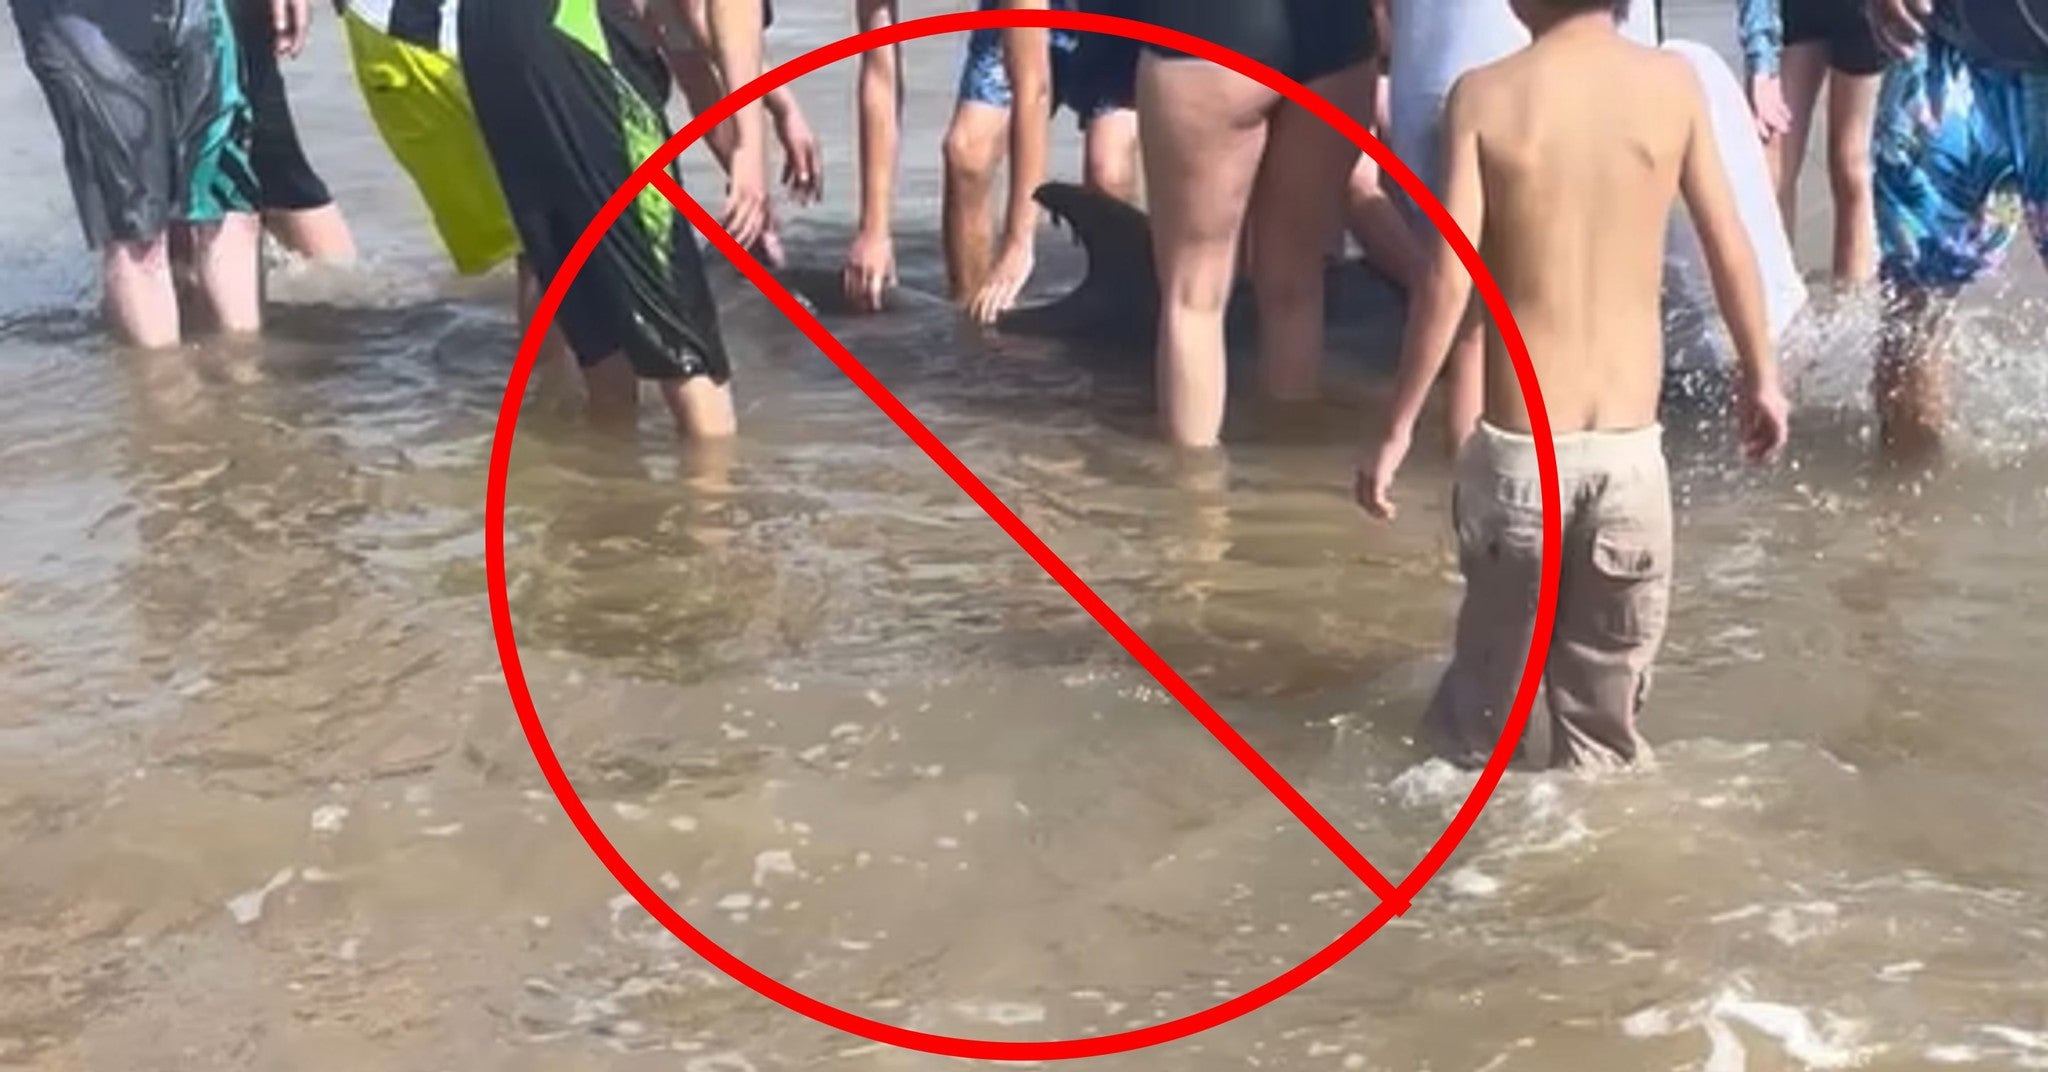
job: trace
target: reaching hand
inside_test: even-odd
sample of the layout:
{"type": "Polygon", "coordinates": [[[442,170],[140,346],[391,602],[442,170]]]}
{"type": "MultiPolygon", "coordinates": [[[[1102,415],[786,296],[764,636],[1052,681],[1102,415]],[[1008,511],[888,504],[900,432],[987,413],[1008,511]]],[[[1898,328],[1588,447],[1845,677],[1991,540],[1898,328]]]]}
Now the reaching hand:
{"type": "Polygon", "coordinates": [[[304,48],[310,28],[310,11],[309,0],[270,0],[275,51],[278,55],[296,58],[304,48]]]}
{"type": "Polygon", "coordinates": [[[776,115],[775,131],[784,153],[783,183],[790,193],[792,202],[799,205],[813,204],[823,196],[823,173],[821,144],[801,113],[793,109],[776,115]]]}
{"type": "Polygon", "coordinates": [[[1770,74],[1758,74],[1751,77],[1749,88],[1749,98],[1760,139],[1768,144],[1791,129],[1791,114],[1782,94],[1782,84],[1778,76],[1770,74]]]}
{"type": "Polygon", "coordinates": [[[1878,39],[1889,51],[1901,57],[1911,54],[1919,45],[1925,35],[1925,25],[1932,12],[1933,0],[1866,0],[1868,19],[1878,39]]]}
{"type": "Polygon", "coordinates": [[[729,174],[727,199],[722,221],[724,227],[743,248],[753,248],[768,226],[769,210],[765,166],[760,147],[735,146],[729,174]]]}
{"type": "Polygon", "coordinates": [[[1760,463],[1774,459],[1787,440],[1789,403],[1774,378],[1763,385],[1743,384],[1737,399],[1737,416],[1743,451],[1750,461],[1760,463]]]}
{"type": "Polygon", "coordinates": [[[1412,436],[1398,429],[1391,429],[1373,451],[1360,456],[1354,481],[1354,496],[1358,504],[1374,517],[1384,521],[1392,521],[1398,512],[1391,500],[1390,493],[1394,480],[1410,449],[1412,436]]]}
{"type": "Polygon", "coordinates": [[[981,289],[969,302],[969,314],[976,322],[984,325],[991,324],[1004,312],[1013,306],[1018,295],[1029,280],[1035,265],[1035,254],[1030,242],[1010,246],[1000,257],[981,289]]]}
{"type": "Polygon", "coordinates": [[[892,237],[886,233],[872,234],[864,231],[857,236],[849,249],[843,269],[843,282],[846,299],[856,310],[867,312],[881,311],[887,292],[898,282],[892,237]]]}

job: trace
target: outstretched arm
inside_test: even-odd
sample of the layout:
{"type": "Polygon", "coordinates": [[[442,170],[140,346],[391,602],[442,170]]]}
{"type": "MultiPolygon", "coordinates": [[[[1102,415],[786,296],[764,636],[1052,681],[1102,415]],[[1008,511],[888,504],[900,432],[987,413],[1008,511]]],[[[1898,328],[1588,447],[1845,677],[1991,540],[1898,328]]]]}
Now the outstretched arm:
{"type": "Polygon", "coordinates": [[[1719,150],[1704,97],[1689,66],[1683,72],[1690,133],[1681,172],[1681,193],[1701,242],[1716,298],[1738,354],[1745,443],[1752,456],[1761,459],[1773,454],[1785,439],[1785,408],[1770,333],[1762,282],[1755,251],[1739,212],[1719,150]]]}
{"type": "Polygon", "coordinates": [[[1759,138],[1769,143],[1791,128],[1791,113],[1784,99],[1778,70],[1782,48],[1782,26],[1779,0],[1737,0],[1738,35],[1745,62],[1747,91],[1759,138]]]}
{"type": "MultiPolygon", "coordinates": [[[[736,86],[714,67],[710,43],[714,37],[707,0],[681,0],[688,24],[672,34],[670,20],[650,17],[647,21],[660,38],[672,73],[694,112],[705,110],[736,86]],[[677,32],[686,40],[673,40],[677,32]]],[[[783,146],[785,158],[784,181],[798,203],[811,203],[819,197],[822,184],[822,164],[819,146],[799,103],[788,85],[771,90],[762,100],[776,136],[783,146]]],[[[735,124],[724,124],[710,133],[705,140],[723,168],[730,172],[735,124]]],[[[764,47],[760,65],[766,67],[767,59],[764,47]]]]}
{"type": "MultiPolygon", "coordinates": [[[[736,131],[729,170],[729,187],[724,226],[742,246],[752,246],[760,237],[767,224],[767,201],[765,127],[762,103],[757,100],[740,109],[734,119],[736,131]]],[[[716,66],[728,88],[736,89],[755,80],[761,73],[763,11],[760,0],[709,0],[709,27],[716,66]]]]}
{"type": "MultiPolygon", "coordinates": [[[[987,323],[1011,306],[1035,267],[1035,239],[1039,209],[1032,195],[1044,178],[1052,108],[1050,32],[1042,27],[1005,29],[1002,33],[1004,66],[1012,91],[1009,125],[1010,151],[1009,192],[1003,241],[986,283],[970,303],[970,313],[978,322],[987,323]]],[[[1048,0],[1006,0],[1012,9],[1048,9],[1048,0]]]]}
{"type": "MultiPolygon", "coordinates": [[[[892,235],[893,194],[900,136],[902,89],[899,46],[864,51],[859,59],[858,94],[860,178],[857,234],[843,269],[843,286],[850,304],[871,311],[880,309],[886,291],[894,284],[896,273],[892,235]]],[[[863,32],[893,24],[899,17],[898,0],[855,0],[856,27],[863,32]]]]}
{"type": "MultiPolygon", "coordinates": [[[[1446,235],[1434,241],[1429,268],[1411,300],[1388,427],[1379,445],[1361,465],[1355,490],[1361,505],[1376,516],[1390,519],[1395,512],[1388,495],[1391,484],[1412,443],[1413,431],[1433,385],[1438,381],[1471,301],[1472,278],[1446,235]]],[[[1472,121],[1470,77],[1455,83],[1446,101],[1442,150],[1445,169],[1443,205],[1461,232],[1475,245],[1479,242],[1485,217],[1484,190],[1477,133],[1472,121]]],[[[1476,384],[1482,370],[1470,369],[1461,377],[1476,384]]]]}

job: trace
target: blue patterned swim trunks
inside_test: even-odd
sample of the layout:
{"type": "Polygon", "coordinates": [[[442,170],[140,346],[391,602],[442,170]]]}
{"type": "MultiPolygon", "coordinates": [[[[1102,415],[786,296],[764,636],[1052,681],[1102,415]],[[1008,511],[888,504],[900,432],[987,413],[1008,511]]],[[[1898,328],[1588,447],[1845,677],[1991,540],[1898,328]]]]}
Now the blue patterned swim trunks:
{"type": "MultiPolygon", "coordinates": [[[[1136,53],[1124,39],[1089,35],[1091,47],[1083,48],[1083,35],[1069,30],[1051,31],[1053,97],[1055,106],[1071,109],[1084,125],[1106,111],[1133,107],[1136,53]]],[[[1014,100],[1004,64],[1001,30],[983,29],[971,32],[957,92],[961,101],[1008,109],[1014,100]]],[[[1076,0],[1051,0],[1051,9],[1071,12],[1077,8],[1076,0]]],[[[1000,9],[1002,0],[980,0],[980,10],[1000,9]]]]}
{"type": "Polygon", "coordinates": [[[2048,260],[2048,73],[1995,67],[1974,58],[1933,35],[1922,50],[1889,70],[1879,97],[1874,145],[1875,210],[1885,280],[1917,289],[1952,289],[1971,283],[1999,265],[2017,234],[2027,228],[2044,260],[2048,260]],[[2000,196],[2017,194],[2019,212],[1999,207],[2000,196]]]}

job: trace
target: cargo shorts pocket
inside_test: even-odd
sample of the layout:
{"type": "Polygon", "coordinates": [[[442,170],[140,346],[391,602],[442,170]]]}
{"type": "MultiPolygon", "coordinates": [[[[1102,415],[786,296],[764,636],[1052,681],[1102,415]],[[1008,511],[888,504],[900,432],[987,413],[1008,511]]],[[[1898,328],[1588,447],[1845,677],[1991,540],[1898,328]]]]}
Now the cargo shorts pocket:
{"type": "Polygon", "coordinates": [[[1647,642],[1660,635],[1667,621],[1671,559],[1670,541],[1642,528],[1619,527],[1598,532],[1591,542],[1590,562],[1599,591],[1585,593],[1598,599],[1597,623],[1602,633],[1621,643],[1647,642]]]}

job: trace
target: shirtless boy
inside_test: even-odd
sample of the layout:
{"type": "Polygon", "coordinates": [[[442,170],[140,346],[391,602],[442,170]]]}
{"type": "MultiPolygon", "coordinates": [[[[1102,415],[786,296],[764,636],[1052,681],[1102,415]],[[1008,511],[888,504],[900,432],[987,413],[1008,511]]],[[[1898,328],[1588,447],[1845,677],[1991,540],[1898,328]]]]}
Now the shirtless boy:
{"type": "MultiPolygon", "coordinates": [[[[1545,686],[1553,741],[1547,766],[1625,765],[1649,758],[1635,724],[1665,628],[1673,552],[1672,510],[1658,414],[1663,364],[1660,305],[1666,222],[1681,197],[1700,233],[1719,303],[1740,357],[1738,401],[1743,445],[1753,461],[1771,458],[1786,439],[1786,409],[1770,344],[1760,277],[1717,152],[1703,91],[1685,59],[1627,41],[1618,30],[1614,0],[1514,0],[1515,12],[1534,34],[1531,46],[1459,78],[1445,106],[1443,203],[1493,272],[1526,340],[1553,434],[1563,514],[1559,598],[1545,686]]],[[[1424,736],[1438,752],[1459,765],[1482,766],[1496,747],[1525,665],[1538,602],[1543,514],[1534,438],[1514,368],[1495,328],[1465,382],[1483,382],[1478,426],[1462,436],[1453,506],[1466,589],[1453,656],[1424,721],[1424,736]]],[[[1391,427],[1362,460],[1355,491],[1362,506],[1382,519],[1394,516],[1389,491],[1424,403],[1468,310],[1472,282],[1447,243],[1438,243],[1405,338],[1391,427]]]]}

